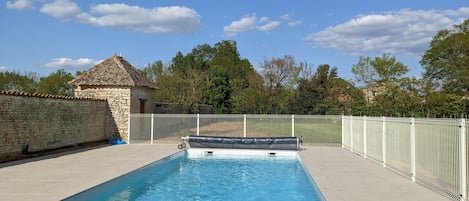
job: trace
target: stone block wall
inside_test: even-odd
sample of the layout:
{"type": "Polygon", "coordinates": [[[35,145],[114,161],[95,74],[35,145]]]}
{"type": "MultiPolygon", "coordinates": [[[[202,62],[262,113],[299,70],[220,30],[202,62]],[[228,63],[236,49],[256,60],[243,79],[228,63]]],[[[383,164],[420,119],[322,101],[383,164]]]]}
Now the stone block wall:
{"type": "Polygon", "coordinates": [[[119,134],[122,139],[128,142],[128,120],[131,108],[131,87],[123,87],[119,88],[115,87],[107,87],[101,86],[99,87],[92,87],[84,88],[80,87],[75,89],[74,93],[75,97],[88,97],[106,100],[108,104],[111,111],[112,119],[114,120],[113,124],[115,125],[116,129],[114,132],[115,134],[119,134]]]}
{"type": "Polygon", "coordinates": [[[22,154],[22,149],[28,144],[28,152],[34,152],[64,147],[89,142],[99,141],[108,139],[112,136],[113,128],[109,123],[111,119],[108,106],[105,100],[92,99],[88,98],[79,98],[48,96],[33,94],[27,94],[1,91],[0,94],[0,159],[10,158],[22,154]]]}
{"type": "Polygon", "coordinates": [[[140,113],[140,103],[143,99],[144,105],[144,113],[153,113],[155,109],[155,106],[153,102],[153,97],[155,93],[155,89],[153,89],[146,87],[133,87],[131,91],[131,108],[130,112],[133,113],[140,113]]]}

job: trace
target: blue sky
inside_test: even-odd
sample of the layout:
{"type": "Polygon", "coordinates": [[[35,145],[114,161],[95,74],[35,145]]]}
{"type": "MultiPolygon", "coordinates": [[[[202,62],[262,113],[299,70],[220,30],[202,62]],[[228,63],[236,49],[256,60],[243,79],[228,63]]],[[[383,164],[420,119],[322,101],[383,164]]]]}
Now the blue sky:
{"type": "Polygon", "coordinates": [[[420,76],[422,69],[418,62],[432,38],[439,30],[449,28],[454,24],[458,24],[469,17],[469,0],[340,0],[317,1],[305,0],[288,1],[282,0],[208,0],[204,1],[188,0],[117,1],[109,0],[6,0],[0,7],[0,70],[16,70],[23,73],[34,72],[44,76],[61,68],[73,73],[78,70],[86,70],[105,58],[120,54],[137,68],[142,68],[148,64],[158,60],[168,64],[178,51],[186,54],[199,44],[213,45],[223,40],[235,40],[241,57],[247,58],[256,69],[267,59],[292,55],[297,62],[306,62],[315,66],[326,64],[337,67],[341,77],[352,79],[351,66],[357,63],[359,56],[378,56],[388,51],[411,69],[409,76],[420,76]]]}

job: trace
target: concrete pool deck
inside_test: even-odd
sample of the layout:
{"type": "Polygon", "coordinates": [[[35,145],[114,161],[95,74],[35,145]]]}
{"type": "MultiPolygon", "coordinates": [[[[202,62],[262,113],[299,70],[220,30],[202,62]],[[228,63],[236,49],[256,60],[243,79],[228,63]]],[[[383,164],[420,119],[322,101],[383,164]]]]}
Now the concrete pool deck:
{"type": "Polygon", "coordinates": [[[322,192],[328,201],[430,201],[445,201],[450,199],[443,196],[420,185],[411,181],[411,180],[400,175],[348,150],[337,147],[305,147],[306,149],[298,153],[304,165],[307,168],[322,192]]]}
{"type": "MultiPolygon", "coordinates": [[[[107,146],[91,149],[76,151],[36,158],[0,164],[0,197],[4,200],[60,200],[138,168],[174,153],[179,152],[175,143],[159,143],[152,145],[135,144],[129,145],[107,146]]],[[[300,153],[301,159],[328,201],[363,201],[372,200],[389,201],[412,200],[439,201],[448,199],[409,180],[395,173],[340,147],[306,147],[300,153]]]]}

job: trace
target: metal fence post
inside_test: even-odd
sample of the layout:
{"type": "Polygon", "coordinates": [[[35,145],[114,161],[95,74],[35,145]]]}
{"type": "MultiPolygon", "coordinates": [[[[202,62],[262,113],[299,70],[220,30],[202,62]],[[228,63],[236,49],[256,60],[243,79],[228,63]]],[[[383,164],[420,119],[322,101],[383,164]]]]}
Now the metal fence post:
{"type": "Polygon", "coordinates": [[[367,121],[366,123],[367,119],[365,115],[363,118],[363,146],[364,154],[364,158],[367,158],[367,121]]]}
{"type": "Polygon", "coordinates": [[[151,144],[153,144],[154,138],[154,114],[151,114],[151,144]]]}
{"type": "Polygon", "coordinates": [[[294,134],[295,128],[294,130],[295,125],[294,120],[294,115],[291,115],[292,128],[291,132],[291,136],[294,137],[295,137],[295,132],[294,134]]]}
{"type": "Polygon", "coordinates": [[[132,143],[131,142],[131,131],[130,133],[131,129],[130,130],[131,122],[131,115],[129,112],[128,117],[128,132],[127,130],[128,134],[127,132],[128,140],[128,144],[132,143]]]}
{"type": "Polygon", "coordinates": [[[383,116],[382,119],[382,151],[383,157],[382,155],[383,160],[382,163],[383,167],[386,167],[386,117],[383,116]]]}
{"type": "Polygon", "coordinates": [[[350,144],[351,150],[352,152],[354,148],[353,143],[353,116],[350,116],[350,129],[349,127],[350,131],[350,142],[351,142],[350,144]]]}
{"type": "Polygon", "coordinates": [[[416,146],[415,127],[415,118],[411,118],[410,123],[410,145],[411,151],[410,149],[411,155],[411,178],[412,182],[416,182],[416,146]]]}
{"type": "Polygon", "coordinates": [[[197,114],[197,122],[196,135],[199,136],[200,134],[200,114],[197,114]]]}
{"type": "Polygon", "coordinates": [[[342,115],[341,120],[342,120],[341,123],[341,128],[342,132],[341,135],[342,139],[341,144],[342,144],[342,148],[345,148],[344,142],[345,136],[344,137],[345,133],[345,119],[344,115],[342,115]]]}
{"type": "Polygon", "coordinates": [[[247,120],[246,116],[248,115],[244,114],[243,117],[243,135],[246,139],[247,135],[246,136],[247,132],[246,133],[247,129],[247,125],[246,118],[247,120]]]}
{"type": "Polygon", "coordinates": [[[463,201],[467,201],[468,197],[467,193],[467,176],[466,172],[468,167],[467,166],[467,153],[466,134],[466,130],[465,119],[461,119],[460,122],[460,173],[461,177],[460,182],[460,189],[461,195],[460,200],[463,201]]]}

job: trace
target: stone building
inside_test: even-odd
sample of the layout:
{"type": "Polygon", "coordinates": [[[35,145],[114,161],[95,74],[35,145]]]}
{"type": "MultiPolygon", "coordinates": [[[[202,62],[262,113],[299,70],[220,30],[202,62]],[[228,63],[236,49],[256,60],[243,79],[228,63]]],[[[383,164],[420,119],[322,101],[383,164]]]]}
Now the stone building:
{"type": "Polygon", "coordinates": [[[363,89],[362,90],[365,95],[365,100],[366,98],[367,103],[373,103],[376,97],[377,96],[382,94],[387,90],[388,86],[386,83],[380,82],[368,87],[367,87],[363,89]]]}
{"type": "Polygon", "coordinates": [[[107,100],[108,105],[111,111],[112,116],[117,129],[116,132],[120,135],[122,139],[128,142],[128,122],[130,113],[152,113],[154,110],[153,98],[156,88],[152,82],[145,77],[134,67],[121,56],[113,56],[96,65],[68,83],[74,87],[74,95],[77,97],[89,97],[107,100]]]}

